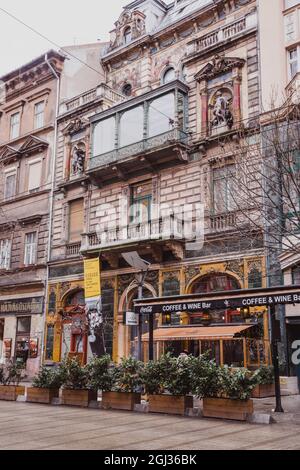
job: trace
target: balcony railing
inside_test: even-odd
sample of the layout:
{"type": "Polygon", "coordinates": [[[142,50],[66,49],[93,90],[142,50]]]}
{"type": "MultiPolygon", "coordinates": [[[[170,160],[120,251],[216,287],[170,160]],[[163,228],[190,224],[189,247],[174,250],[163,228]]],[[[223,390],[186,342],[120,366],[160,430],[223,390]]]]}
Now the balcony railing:
{"type": "Polygon", "coordinates": [[[77,242],[75,243],[67,244],[66,247],[66,256],[68,257],[77,256],[80,254],[81,246],[81,242],[77,242]]]}
{"type": "Polygon", "coordinates": [[[97,233],[95,232],[87,234],[83,234],[82,241],[81,251],[86,251],[92,249],[106,249],[130,244],[139,243],[144,241],[175,240],[184,240],[184,223],[182,220],[171,217],[164,220],[161,219],[137,224],[130,224],[124,227],[116,227],[104,230],[97,233]]]}
{"type": "Polygon", "coordinates": [[[189,43],[188,55],[203,51],[235,37],[242,33],[249,31],[257,26],[257,13],[253,12],[245,17],[238,20],[233,23],[211,33],[201,37],[189,43]]]}
{"type": "Polygon", "coordinates": [[[80,107],[92,102],[98,99],[105,99],[114,104],[125,100],[126,98],[121,94],[113,90],[105,84],[101,84],[96,88],[92,89],[65,102],[61,104],[60,109],[60,114],[62,114],[75,110],[80,107]]]}
{"type": "Polygon", "coordinates": [[[236,225],[237,218],[236,217],[236,213],[232,212],[233,213],[228,213],[214,216],[210,217],[210,226],[209,228],[210,232],[217,232],[229,230],[235,227],[236,225]]]}
{"type": "Polygon", "coordinates": [[[97,168],[113,163],[115,163],[128,157],[133,157],[136,155],[142,154],[153,149],[159,148],[168,145],[172,145],[177,143],[181,143],[188,144],[188,135],[183,131],[177,128],[169,131],[165,133],[152,137],[143,140],[133,144],[113,150],[113,151],[91,158],[89,162],[89,170],[97,169],[97,168]]]}

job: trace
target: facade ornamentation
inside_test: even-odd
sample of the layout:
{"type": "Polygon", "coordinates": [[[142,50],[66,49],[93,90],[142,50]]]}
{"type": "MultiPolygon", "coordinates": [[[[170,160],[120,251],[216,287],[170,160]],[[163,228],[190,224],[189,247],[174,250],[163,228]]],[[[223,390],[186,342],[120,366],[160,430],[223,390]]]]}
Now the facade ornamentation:
{"type": "Polygon", "coordinates": [[[83,174],[83,172],[84,174],[86,153],[84,149],[79,147],[80,146],[75,145],[75,146],[72,153],[72,159],[71,163],[72,175],[75,176],[79,176],[83,174]]]}
{"type": "Polygon", "coordinates": [[[233,117],[232,113],[230,109],[230,104],[231,100],[221,91],[218,91],[216,94],[212,112],[213,116],[211,123],[212,127],[215,127],[227,125],[228,128],[231,129],[233,125],[233,117]]]}
{"type": "Polygon", "coordinates": [[[115,30],[113,31],[114,37],[111,41],[110,45],[109,50],[113,50],[127,43],[126,35],[126,31],[130,29],[130,35],[129,39],[133,40],[138,38],[145,34],[146,30],[145,21],[145,15],[141,12],[137,10],[132,11],[126,10],[122,14],[119,19],[115,24],[115,30]]]}

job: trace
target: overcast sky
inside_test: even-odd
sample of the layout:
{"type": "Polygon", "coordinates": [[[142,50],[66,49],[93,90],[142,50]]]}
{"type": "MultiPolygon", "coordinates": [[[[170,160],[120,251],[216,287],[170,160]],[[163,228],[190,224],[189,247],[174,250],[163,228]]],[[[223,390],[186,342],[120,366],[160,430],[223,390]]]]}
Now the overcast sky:
{"type": "Polygon", "coordinates": [[[45,36],[61,46],[84,43],[95,42],[99,39],[103,41],[109,38],[108,34],[122,10],[122,7],[129,3],[129,0],[85,0],[81,1],[63,0],[0,0],[0,76],[14,69],[31,60],[37,56],[54,47],[48,42],[4,13],[1,8],[5,9],[28,25],[40,32],[45,36]]]}

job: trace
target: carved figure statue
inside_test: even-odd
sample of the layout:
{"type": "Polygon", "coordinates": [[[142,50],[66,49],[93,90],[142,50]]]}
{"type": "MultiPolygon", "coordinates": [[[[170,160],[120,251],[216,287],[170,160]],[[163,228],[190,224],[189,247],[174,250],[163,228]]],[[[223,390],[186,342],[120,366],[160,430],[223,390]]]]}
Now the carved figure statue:
{"type": "Polygon", "coordinates": [[[79,175],[83,173],[84,171],[85,155],[85,151],[75,146],[73,151],[72,160],[72,174],[75,175],[79,175]]]}
{"type": "Polygon", "coordinates": [[[213,110],[213,115],[214,117],[212,121],[212,126],[217,126],[224,125],[226,124],[230,129],[233,125],[233,118],[229,105],[230,104],[229,99],[225,96],[223,94],[220,90],[219,92],[217,92],[215,104],[213,110]]]}

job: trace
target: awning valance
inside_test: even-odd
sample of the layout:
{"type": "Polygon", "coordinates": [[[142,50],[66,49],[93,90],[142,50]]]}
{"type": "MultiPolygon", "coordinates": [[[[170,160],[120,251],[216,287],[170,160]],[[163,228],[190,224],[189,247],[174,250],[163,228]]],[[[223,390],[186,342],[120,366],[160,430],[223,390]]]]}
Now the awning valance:
{"type": "MultiPolygon", "coordinates": [[[[181,327],[161,328],[154,330],[154,342],[191,340],[210,340],[231,339],[240,337],[246,331],[255,326],[255,325],[233,325],[228,326],[204,327],[181,327]]],[[[149,342],[149,333],[142,335],[142,342],[149,342]]]]}

